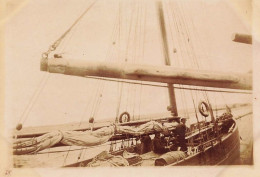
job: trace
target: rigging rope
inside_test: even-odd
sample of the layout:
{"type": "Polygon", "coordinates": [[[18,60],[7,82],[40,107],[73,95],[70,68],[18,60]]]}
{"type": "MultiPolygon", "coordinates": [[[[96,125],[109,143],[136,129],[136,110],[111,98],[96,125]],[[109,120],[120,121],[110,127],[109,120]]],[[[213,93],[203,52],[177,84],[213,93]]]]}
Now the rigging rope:
{"type": "MultiPolygon", "coordinates": [[[[64,52],[67,47],[67,44],[71,41],[72,37],[76,32],[79,27],[79,24],[82,23],[82,19],[81,21],[77,21],[79,22],[72,28],[74,29],[71,29],[70,33],[67,34],[66,37],[65,36],[62,43],[60,43],[57,53],[59,54],[63,54],[63,50],[64,52]],[[60,48],[60,52],[59,50],[60,48]]],[[[86,7],[82,6],[82,10],[80,12],[81,15],[81,12],[84,12],[85,8],[86,7]]],[[[88,1],[87,3],[89,3],[88,1]]]]}
{"type": "MultiPolygon", "coordinates": [[[[22,121],[22,123],[24,123],[26,119],[27,119],[30,112],[43,89],[46,85],[47,80],[49,79],[49,75],[47,74],[48,75],[44,75],[43,78],[40,83],[38,89],[36,89],[28,104],[22,114],[18,122],[19,123],[22,121]],[[23,122],[22,120],[24,118],[23,122]]],[[[59,46],[61,42],[64,38],[72,29],[79,21],[88,11],[96,2],[95,0],[95,2],[91,4],[89,8],[87,8],[84,12],[72,25],[66,32],[50,46],[47,52],[43,53],[42,56],[44,58],[48,58],[49,53],[53,51],[59,46]]]]}
{"type": "Polygon", "coordinates": [[[70,27],[69,29],[64,32],[66,33],[64,33],[49,47],[48,51],[44,52],[42,55],[43,58],[48,58],[48,56],[52,51],[56,50],[56,49],[60,44],[61,42],[65,37],[72,29],[83,17],[93,6],[97,1],[97,0],[95,1],[85,10],[81,16],[77,19],[76,20],[70,27]]]}
{"type": "MultiPolygon", "coordinates": [[[[198,69],[200,69],[201,64],[200,59],[199,61],[195,54],[195,49],[193,45],[193,39],[190,43],[191,48],[192,52],[194,52],[195,61],[197,65],[198,69]]],[[[200,44],[202,44],[200,38],[198,37],[199,36],[194,34],[195,39],[197,36],[197,40],[195,40],[199,42],[198,47],[199,45],[203,47],[204,46],[200,44]]],[[[210,105],[210,103],[209,96],[207,92],[204,92],[204,95],[206,99],[207,100],[209,105],[210,105]]],[[[186,23],[184,23],[185,27],[186,27],[187,35],[190,35],[191,33],[186,23]]],[[[192,26],[195,32],[196,32],[196,29],[192,19],[190,18],[189,17],[189,21],[191,21],[192,26]]],[[[183,12],[183,13],[184,15],[183,5],[183,3],[179,3],[181,4],[180,8],[183,12]]],[[[185,15],[184,16],[183,14],[183,19],[184,21],[188,21],[185,15]]],[[[206,53],[207,55],[207,50],[204,49],[206,48],[203,48],[206,53]]],[[[208,61],[211,61],[208,58],[207,56],[208,61]]],[[[209,63],[209,64],[211,68],[211,63],[209,63]]]]}
{"type": "Polygon", "coordinates": [[[120,88],[119,95],[120,95],[118,99],[118,101],[116,113],[116,118],[115,122],[118,123],[119,119],[118,115],[119,117],[119,112],[121,103],[122,91],[123,86],[121,83],[120,88]]]}
{"type": "MultiPolygon", "coordinates": [[[[177,11],[178,10],[180,11],[179,19],[178,17],[179,21],[180,27],[182,27],[182,33],[180,34],[183,34],[184,38],[185,39],[181,40],[183,45],[186,46],[186,50],[187,48],[190,52],[187,53],[193,61],[193,65],[194,65],[198,68],[196,69],[200,69],[200,65],[201,65],[197,58],[196,54],[195,53],[195,49],[193,44],[193,40],[190,40],[191,38],[191,32],[190,32],[188,27],[185,21],[187,21],[187,19],[184,13],[182,6],[180,8],[178,4],[175,5],[177,11]],[[183,12],[181,13],[181,10],[183,12]],[[184,15],[180,15],[182,14],[183,14],[184,15]],[[187,39],[189,40],[185,40],[186,39],[187,39]],[[182,25],[183,24],[185,25],[182,25]]],[[[207,93],[205,92],[203,93],[202,91],[202,94],[206,99],[209,104],[209,97],[207,93]]],[[[177,27],[178,29],[177,20],[176,22],[177,27]]],[[[198,94],[196,93],[195,93],[196,95],[198,94]]],[[[191,62],[190,64],[192,64],[191,62]]],[[[196,35],[195,36],[196,38],[196,35]]],[[[181,53],[182,55],[182,52],[181,53]]]]}
{"type": "MultiPolygon", "coordinates": [[[[130,34],[131,30],[133,35],[133,40],[131,41],[133,46],[132,53],[134,54],[126,61],[134,63],[136,62],[136,58],[138,51],[137,52],[138,47],[138,43],[139,44],[137,40],[138,36],[139,29],[138,28],[140,12],[140,1],[135,1],[135,5],[137,10],[135,12],[135,17],[134,17],[129,30],[129,34],[128,38],[126,52],[126,54],[127,56],[130,49],[130,38],[131,32],[130,34]]],[[[132,106],[132,111],[133,117],[134,119],[134,111],[135,97],[135,93],[136,87],[132,85],[128,84],[127,98],[126,107],[128,107],[128,103],[129,101],[131,108],[132,106]]]]}
{"type": "MultiPolygon", "coordinates": [[[[100,79],[97,80],[99,81],[95,83],[95,88],[96,86],[95,92],[96,93],[91,95],[94,96],[90,99],[95,103],[92,104],[92,108],[91,108],[89,117],[94,119],[97,115],[100,107],[103,96],[103,92],[105,85],[105,83],[100,79]]],[[[115,48],[116,40],[117,36],[116,35],[118,31],[118,20],[116,19],[120,18],[120,16],[117,12],[115,18],[115,23],[113,24],[113,28],[110,39],[110,44],[113,44],[108,46],[108,51],[107,49],[105,60],[107,61],[112,58],[116,58],[112,56],[114,56],[115,52],[113,52],[113,48],[115,48]]],[[[84,117],[87,117],[85,114],[87,110],[88,106],[87,107],[84,112],[81,119],[80,123],[80,125],[83,120],[84,117]]]]}
{"type": "MultiPolygon", "coordinates": [[[[86,76],[87,78],[94,79],[109,81],[118,82],[133,84],[138,85],[150,86],[157,87],[162,87],[167,88],[168,86],[152,84],[136,82],[134,81],[126,81],[113,79],[97,77],[93,76],[86,76]]],[[[188,88],[181,86],[183,87],[176,86],[172,87],[176,89],[190,90],[201,91],[216,92],[231,93],[248,94],[252,94],[252,92],[250,91],[237,91],[221,90],[208,89],[204,88],[206,89],[192,88],[188,88]]]]}
{"type": "MultiPolygon", "coordinates": [[[[121,12],[120,7],[119,10],[116,16],[116,20],[115,21],[113,30],[111,38],[111,41],[113,41],[113,45],[109,45],[111,46],[109,48],[106,55],[106,59],[104,60],[108,61],[111,58],[116,58],[116,57],[112,57],[116,54],[117,54],[117,59],[118,58],[120,58],[120,44],[121,39],[120,35],[121,31],[120,27],[121,19],[120,14],[121,14],[120,10],[121,12]],[[117,49],[115,51],[117,50],[117,53],[113,52],[110,51],[112,51],[112,47],[117,47],[117,49]],[[118,33],[119,33],[119,36],[115,35],[118,33]],[[118,44],[115,43],[118,42],[118,44]]],[[[96,89],[96,94],[93,106],[92,107],[91,115],[89,116],[93,117],[93,118],[97,116],[101,102],[103,97],[102,95],[104,90],[105,84],[106,83],[102,82],[102,79],[99,79],[98,86],[97,84],[98,89],[96,89]]],[[[120,3],[119,4],[119,8],[120,6],[121,7],[120,3]]]]}
{"type": "Polygon", "coordinates": [[[86,114],[89,107],[90,107],[91,99],[89,99],[88,103],[87,103],[85,108],[82,114],[81,119],[79,125],[80,128],[82,121],[83,123],[84,118],[87,117],[86,114]]]}
{"type": "MultiPolygon", "coordinates": [[[[135,26],[134,39],[134,52],[133,61],[131,62],[136,63],[138,60],[138,56],[139,52],[138,50],[140,47],[140,40],[138,39],[139,37],[139,31],[140,33],[138,26],[142,27],[141,26],[140,24],[139,26],[140,21],[141,17],[140,19],[141,9],[142,11],[141,7],[141,3],[139,1],[138,3],[138,8],[137,13],[135,26]]],[[[136,89],[136,85],[132,85],[132,86],[133,89],[130,90],[133,90],[132,94],[132,99],[133,105],[132,103],[133,109],[132,107],[133,111],[132,109],[133,119],[135,115],[135,103],[136,89]]]]}
{"type": "Polygon", "coordinates": [[[41,80],[35,91],[29,101],[20,118],[18,122],[18,124],[21,123],[23,124],[28,117],[28,116],[32,109],[35,103],[38,99],[43,90],[46,85],[46,83],[48,80],[50,76],[48,73],[46,75],[45,73],[41,80]]]}
{"type": "Polygon", "coordinates": [[[94,111],[93,117],[96,117],[97,114],[101,103],[103,97],[103,93],[105,85],[104,81],[101,86],[101,89],[100,90],[98,99],[97,104],[94,111]]]}
{"type": "MultiPolygon", "coordinates": [[[[118,56],[117,61],[120,61],[121,55],[120,49],[121,47],[121,37],[122,33],[121,28],[121,13],[122,9],[121,11],[122,6],[121,1],[119,1],[118,16],[118,50],[117,48],[118,52],[118,56]]],[[[121,99],[122,97],[123,85],[124,87],[123,83],[118,83],[118,88],[117,86],[119,93],[118,102],[117,106],[116,115],[115,122],[118,123],[119,119],[119,114],[121,103],[121,99]],[[120,91],[119,89],[120,86],[120,91]]]]}
{"type": "MultiPolygon", "coordinates": [[[[144,24],[143,31],[143,40],[142,47],[141,58],[143,58],[144,60],[145,56],[145,48],[146,32],[146,25],[147,19],[146,21],[147,11],[147,7],[146,2],[145,0],[144,7],[144,22],[141,24],[144,24]]],[[[141,102],[143,86],[143,81],[141,81],[140,84],[140,89],[139,94],[140,92],[139,101],[139,114],[138,118],[140,119],[141,102]]]]}
{"type": "MultiPolygon", "coordinates": [[[[125,62],[129,62],[129,58],[131,57],[128,57],[129,50],[130,46],[130,39],[131,33],[133,26],[134,16],[135,12],[135,8],[134,8],[136,4],[134,4],[132,8],[130,20],[130,24],[127,38],[126,45],[125,60],[125,62]]],[[[127,96],[126,101],[126,112],[127,110],[128,106],[130,91],[130,84],[127,84],[127,93],[126,98],[127,96]]]]}
{"type": "Polygon", "coordinates": [[[215,105],[216,113],[216,117],[218,117],[218,111],[217,102],[216,97],[217,99],[216,94],[215,92],[215,105]]]}

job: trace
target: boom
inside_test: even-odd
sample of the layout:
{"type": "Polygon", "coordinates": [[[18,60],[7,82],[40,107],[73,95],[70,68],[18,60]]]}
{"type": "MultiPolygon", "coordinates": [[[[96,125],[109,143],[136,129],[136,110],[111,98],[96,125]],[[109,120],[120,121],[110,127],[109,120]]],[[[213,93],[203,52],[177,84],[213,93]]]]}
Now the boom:
{"type": "Polygon", "coordinates": [[[226,72],[216,72],[203,70],[201,71],[196,70],[179,68],[168,66],[161,66],[143,65],[120,63],[91,62],[89,61],[68,59],[62,58],[49,58],[51,59],[44,58],[41,62],[41,71],[46,71],[52,73],[58,73],[68,75],[85,77],[90,76],[106,77],[111,78],[124,79],[146,81],[165,83],[199,86],[222,88],[237,89],[248,90],[252,90],[252,74],[246,74],[226,72]]]}

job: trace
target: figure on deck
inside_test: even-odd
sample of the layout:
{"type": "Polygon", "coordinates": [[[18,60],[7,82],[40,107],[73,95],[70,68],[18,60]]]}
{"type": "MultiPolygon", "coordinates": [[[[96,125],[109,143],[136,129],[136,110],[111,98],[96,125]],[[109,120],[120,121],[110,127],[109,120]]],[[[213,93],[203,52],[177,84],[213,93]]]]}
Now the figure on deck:
{"type": "Polygon", "coordinates": [[[177,140],[178,142],[177,141],[177,146],[181,148],[179,149],[182,151],[187,151],[187,146],[186,142],[185,137],[186,130],[187,128],[185,124],[186,124],[186,118],[182,118],[180,124],[177,126],[175,131],[177,140]]]}
{"type": "Polygon", "coordinates": [[[143,154],[151,151],[152,149],[152,141],[149,135],[145,135],[141,137],[141,154],[143,154]]]}
{"type": "Polygon", "coordinates": [[[167,148],[167,144],[165,140],[162,138],[161,139],[160,133],[155,133],[155,138],[153,140],[153,151],[156,153],[160,154],[165,153],[170,151],[170,148],[167,148]]]}

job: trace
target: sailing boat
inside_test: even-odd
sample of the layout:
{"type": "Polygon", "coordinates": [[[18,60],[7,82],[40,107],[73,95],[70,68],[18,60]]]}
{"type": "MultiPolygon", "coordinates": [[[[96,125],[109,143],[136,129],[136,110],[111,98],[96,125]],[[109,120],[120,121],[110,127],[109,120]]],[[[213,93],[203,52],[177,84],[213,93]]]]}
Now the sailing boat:
{"type": "MultiPolygon", "coordinates": [[[[217,73],[217,74],[207,71],[203,71],[171,67],[167,42],[164,15],[160,1],[157,5],[158,15],[160,23],[160,31],[162,38],[163,52],[165,60],[165,66],[141,65],[125,63],[106,63],[83,61],[69,60],[58,54],[54,54],[52,58],[48,55],[55,50],[66,34],[70,32],[74,25],[59,39],[58,39],[44,55],[41,64],[41,70],[50,72],[84,77],[89,76],[93,76],[98,79],[109,78],[111,82],[115,80],[110,79],[122,79],[118,82],[130,84],[141,84],[143,83],[133,82],[128,80],[166,83],[168,88],[170,104],[168,109],[171,114],[167,116],[156,118],[151,120],[151,116],[147,119],[131,120],[129,112],[124,112],[115,118],[114,124],[106,123],[102,125],[93,125],[95,116],[88,121],[92,126],[87,129],[73,129],[73,131],[64,131],[29,133],[16,132],[17,139],[14,143],[14,159],[15,166],[19,167],[19,161],[29,158],[28,163],[35,163],[35,159],[43,158],[45,161],[37,166],[43,166],[47,164],[62,166],[95,166],[105,159],[111,164],[126,166],[128,165],[143,166],[148,160],[150,165],[200,165],[233,164],[234,159],[239,158],[239,137],[238,128],[229,107],[216,118],[213,114],[213,109],[205,92],[207,89],[202,89],[205,100],[200,102],[199,107],[194,109],[199,111],[206,121],[199,121],[196,114],[194,118],[197,122],[190,125],[190,129],[186,132],[187,152],[179,151],[171,151],[164,154],[157,154],[152,151],[142,154],[138,154],[135,150],[138,145],[138,140],[144,136],[152,136],[156,133],[166,131],[165,136],[176,136],[168,132],[174,132],[178,122],[181,118],[178,113],[175,92],[176,84],[209,87],[240,89],[248,90],[252,89],[251,78],[251,74],[217,73]],[[90,153],[84,154],[85,148],[94,147],[106,152],[109,148],[110,153],[102,153],[92,158],[90,153]],[[52,147],[63,149],[59,151],[52,151],[52,147]],[[82,147],[80,148],[70,149],[74,145],[82,147]],[[210,120],[205,119],[210,116],[210,120]],[[119,145],[119,149],[115,147],[119,145]]],[[[181,86],[180,89],[185,89],[196,90],[196,88],[186,88],[181,86]]],[[[19,124],[17,130],[21,129],[23,125],[19,124]]]]}

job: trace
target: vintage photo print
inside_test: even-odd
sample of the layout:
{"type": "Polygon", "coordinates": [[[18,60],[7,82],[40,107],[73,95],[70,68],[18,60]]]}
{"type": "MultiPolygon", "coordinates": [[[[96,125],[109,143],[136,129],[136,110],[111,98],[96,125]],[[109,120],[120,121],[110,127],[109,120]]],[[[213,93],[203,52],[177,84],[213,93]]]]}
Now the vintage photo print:
{"type": "MultiPolygon", "coordinates": [[[[8,0],[2,3],[4,7],[2,22],[3,30],[3,89],[3,127],[4,143],[7,162],[2,173],[6,176],[12,176],[19,172],[31,175],[36,174],[40,176],[50,174],[53,167],[62,173],[83,175],[82,171],[95,172],[99,175],[106,171],[116,175],[118,170],[145,173],[153,175],[153,170],[168,169],[183,174],[193,171],[195,176],[200,174],[201,168],[208,167],[206,171],[215,170],[214,175],[226,175],[224,168],[247,169],[256,167],[256,154],[253,147],[257,144],[254,125],[257,121],[253,119],[257,112],[253,111],[257,96],[256,83],[253,79],[257,62],[255,49],[258,45],[257,32],[252,24],[254,15],[253,7],[259,7],[249,0],[236,1],[232,0],[61,0],[8,0]]],[[[165,170],[162,174],[169,175],[165,170]]]]}

